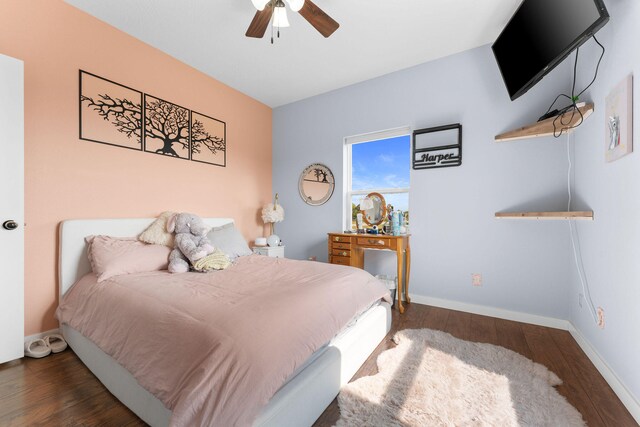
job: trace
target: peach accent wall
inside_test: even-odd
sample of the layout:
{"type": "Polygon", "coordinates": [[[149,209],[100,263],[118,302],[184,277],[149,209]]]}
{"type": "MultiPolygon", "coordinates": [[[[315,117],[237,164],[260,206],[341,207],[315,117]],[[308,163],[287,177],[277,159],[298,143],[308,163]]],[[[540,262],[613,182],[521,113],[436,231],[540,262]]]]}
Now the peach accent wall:
{"type": "Polygon", "coordinates": [[[267,106],[221,83],[126,34],[59,0],[3,0],[0,15],[0,53],[23,60],[25,64],[25,205],[27,226],[25,230],[25,336],[57,327],[54,314],[57,303],[57,265],[58,227],[62,220],[76,218],[126,217],[152,217],[164,210],[190,211],[205,216],[233,217],[246,238],[252,240],[264,232],[258,209],[271,198],[272,110],[267,106]],[[78,69],[84,70],[227,122],[227,167],[223,168],[80,140],[78,136],[78,69]]]}

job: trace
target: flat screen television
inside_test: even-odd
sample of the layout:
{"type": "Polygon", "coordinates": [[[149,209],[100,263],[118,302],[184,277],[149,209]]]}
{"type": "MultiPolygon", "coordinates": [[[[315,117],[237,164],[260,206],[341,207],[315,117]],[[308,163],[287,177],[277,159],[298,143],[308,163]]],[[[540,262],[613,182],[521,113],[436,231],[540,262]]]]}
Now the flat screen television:
{"type": "Polygon", "coordinates": [[[574,50],[580,46],[608,22],[609,16],[603,0],[524,0],[520,6],[492,46],[493,51],[511,100],[515,100],[525,93],[561,62],[574,50]]]}

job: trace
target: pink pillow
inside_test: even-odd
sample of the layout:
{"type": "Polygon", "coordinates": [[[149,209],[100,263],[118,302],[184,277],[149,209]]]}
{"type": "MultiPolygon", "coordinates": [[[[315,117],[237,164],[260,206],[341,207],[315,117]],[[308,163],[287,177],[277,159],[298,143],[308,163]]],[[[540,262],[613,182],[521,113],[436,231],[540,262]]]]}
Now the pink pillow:
{"type": "Polygon", "coordinates": [[[166,270],[168,266],[168,259],[172,248],[162,245],[146,244],[134,238],[116,238],[108,236],[98,235],[84,238],[88,245],[88,257],[93,271],[96,275],[99,283],[113,276],[143,272],[166,270]]]}

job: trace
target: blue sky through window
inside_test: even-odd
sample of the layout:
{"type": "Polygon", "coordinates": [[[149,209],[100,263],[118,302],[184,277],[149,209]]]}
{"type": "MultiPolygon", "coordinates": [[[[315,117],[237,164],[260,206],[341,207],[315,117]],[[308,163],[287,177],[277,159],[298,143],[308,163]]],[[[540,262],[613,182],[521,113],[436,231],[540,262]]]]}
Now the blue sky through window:
{"type": "Polygon", "coordinates": [[[410,156],[410,135],[393,138],[352,145],[352,191],[365,190],[379,188],[409,188],[410,156]]]}
{"type": "MultiPolygon", "coordinates": [[[[410,135],[351,145],[352,146],[352,191],[391,188],[408,188],[410,180],[410,135]]],[[[408,194],[383,194],[385,200],[397,209],[408,210],[408,194]]],[[[353,196],[353,201],[357,206],[362,196],[353,196]]]]}

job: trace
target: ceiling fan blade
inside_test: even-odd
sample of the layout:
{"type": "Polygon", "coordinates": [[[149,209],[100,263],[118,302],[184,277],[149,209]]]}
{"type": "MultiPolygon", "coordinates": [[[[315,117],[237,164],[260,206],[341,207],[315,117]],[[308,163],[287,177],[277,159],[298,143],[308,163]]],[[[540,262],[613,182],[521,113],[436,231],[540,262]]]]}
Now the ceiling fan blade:
{"type": "Polygon", "coordinates": [[[247,31],[245,35],[248,37],[259,38],[263,37],[270,22],[273,11],[271,4],[267,4],[262,11],[257,11],[252,21],[249,26],[247,31]]]}
{"type": "Polygon", "coordinates": [[[317,6],[310,0],[305,0],[302,8],[299,12],[310,24],[326,38],[330,36],[339,28],[339,24],[317,6]]]}

